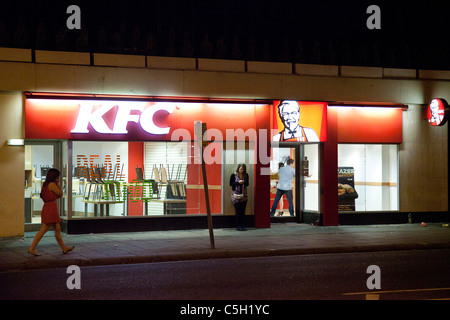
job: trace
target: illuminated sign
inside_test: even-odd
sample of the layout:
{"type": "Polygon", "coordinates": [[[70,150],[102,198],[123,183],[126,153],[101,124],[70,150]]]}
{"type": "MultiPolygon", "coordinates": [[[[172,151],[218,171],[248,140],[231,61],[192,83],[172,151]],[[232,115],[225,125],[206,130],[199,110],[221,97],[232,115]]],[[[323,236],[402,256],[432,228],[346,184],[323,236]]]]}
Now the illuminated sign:
{"type": "Polygon", "coordinates": [[[178,141],[181,131],[183,140],[195,140],[194,124],[197,120],[208,124],[210,134],[217,140],[224,141],[228,130],[247,132],[255,131],[258,119],[269,116],[269,105],[260,104],[178,102],[130,100],[61,99],[27,98],[25,102],[25,139],[60,139],[100,141],[104,140],[145,141],[172,141],[172,136],[178,141]]]}
{"type": "Polygon", "coordinates": [[[336,113],[337,123],[337,133],[338,143],[402,143],[402,135],[403,131],[402,118],[402,108],[371,107],[367,106],[362,107],[352,106],[330,106],[328,112],[336,113]]]}
{"type": "Polygon", "coordinates": [[[99,133],[109,134],[128,134],[127,126],[130,121],[140,124],[141,128],[145,131],[152,134],[165,134],[169,133],[170,127],[159,127],[154,123],[153,118],[156,112],[163,110],[171,114],[175,106],[174,104],[160,103],[154,106],[145,108],[145,104],[140,102],[129,102],[118,105],[114,103],[108,103],[102,104],[93,112],[94,104],[91,102],[79,103],[79,110],[75,127],[69,132],[74,133],[89,133],[88,125],[90,124],[95,131],[99,133]],[[115,117],[113,127],[112,129],[107,125],[103,116],[114,107],[117,107],[117,111],[115,117]],[[131,114],[133,111],[138,112],[138,114],[131,114]]]}
{"type": "Polygon", "coordinates": [[[427,118],[429,123],[433,126],[441,126],[445,124],[447,120],[448,116],[448,105],[445,99],[433,99],[429,105],[428,104],[427,113],[427,118]]]}
{"type": "Polygon", "coordinates": [[[273,135],[272,140],[281,142],[322,142],[326,141],[326,126],[327,104],[323,102],[308,102],[289,100],[283,100],[281,101],[275,101],[273,111],[273,128],[276,133],[273,135]]]}

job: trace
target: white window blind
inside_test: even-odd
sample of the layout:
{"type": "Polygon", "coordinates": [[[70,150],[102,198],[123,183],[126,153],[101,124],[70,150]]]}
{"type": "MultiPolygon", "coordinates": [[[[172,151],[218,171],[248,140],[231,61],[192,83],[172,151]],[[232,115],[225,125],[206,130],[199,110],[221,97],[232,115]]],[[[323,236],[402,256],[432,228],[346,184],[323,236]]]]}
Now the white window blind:
{"type": "MultiPolygon", "coordinates": [[[[155,179],[154,168],[157,168],[160,178],[163,179],[162,173],[164,168],[167,176],[167,180],[172,181],[170,180],[182,181],[187,185],[187,143],[183,142],[146,142],[144,145],[144,179],[155,179]]],[[[149,202],[148,213],[150,215],[163,215],[163,203],[151,201],[149,202]]],[[[161,184],[160,191],[160,195],[161,199],[166,199],[167,189],[166,184],[161,184]]]]}

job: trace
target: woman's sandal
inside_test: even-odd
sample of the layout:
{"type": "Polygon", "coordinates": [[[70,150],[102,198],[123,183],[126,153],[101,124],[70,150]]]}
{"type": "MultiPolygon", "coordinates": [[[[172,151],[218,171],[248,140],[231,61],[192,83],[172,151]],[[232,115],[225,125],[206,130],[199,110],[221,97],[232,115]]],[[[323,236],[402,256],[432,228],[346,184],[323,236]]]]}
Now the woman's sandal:
{"type": "Polygon", "coordinates": [[[39,254],[34,250],[30,250],[30,248],[27,252],[30,254],[34,256],[40,256],[40,254],[39,254]]]}
{"type": "Polygon", "coordinates": [[[63,254],[65,254],[71,251],[76,247],[74,246],[70,247],[67,247],[67,248],[63,250],[63,254]]]}

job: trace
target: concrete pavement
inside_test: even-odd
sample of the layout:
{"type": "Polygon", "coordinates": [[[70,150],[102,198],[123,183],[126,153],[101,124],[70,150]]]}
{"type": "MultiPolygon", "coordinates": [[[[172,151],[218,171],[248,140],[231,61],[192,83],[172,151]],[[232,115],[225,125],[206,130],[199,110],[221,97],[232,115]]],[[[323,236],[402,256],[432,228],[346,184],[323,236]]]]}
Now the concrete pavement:
{"type": "Polygon", "coordinates": [[[364,251],[412,250],[442,248],[450,248],[450,228],[447,224],[429,223],[425,228],[418,224],[373,225],[355,226],[337,226],[329,227],[292,223],[276,223],[265,229],[250,229],[244,232],[233,229],[214,229],[215,250],[211,248],[208,229],[194,230],[160,231],[124,233],[70,235],[63,234],[63,239],[67,246],[75,245],[75,250],[64,255],[56,242],[53,232],[49,231],[40,242],[36,250],[41,256],[31,256],[27,251],[36,232],[27,233],[21,238],[0,238],[0,271],[23,270],[41,268],[62,268],[71,265],[86,266],[202,259],[308,254],[357,252],[364,251]]]}

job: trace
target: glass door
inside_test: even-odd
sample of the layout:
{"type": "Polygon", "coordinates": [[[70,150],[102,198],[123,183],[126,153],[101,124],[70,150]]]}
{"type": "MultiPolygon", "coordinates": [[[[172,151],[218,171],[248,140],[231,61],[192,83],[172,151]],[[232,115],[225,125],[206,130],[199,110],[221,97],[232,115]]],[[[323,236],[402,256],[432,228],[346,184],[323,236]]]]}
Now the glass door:
{"type": "Polygon", "coordinates": [[[295,177],[291,182],[289,179],[291,190],[287,190],[286,186],[279,188],[280,178],[279,173],[281,168],[289,166],[288,161],[293,158],[294,162],[294,170],[297,166],[296,161],[296,150],[298,147],[291,148],[287,147],[272,147],[272,158],[270,162],[270,170],[271,174],[270,181],[270,208],[272,208],[276,199],[277,192],[282,193],[281,197],[275,207],[274,217],[294,217],[298,215],[299,210],[298,205],[299,197],[296,196],[299,190],[297,183],[299,176],[298,170],[296,170],[295,177]],[[292,209],[289,208],[289,196],[292,200],[292,209]]]}
{"type": "Polygon", "coordinates": [[[306,212],[317,213],[319,212],[320,193],[319,176],[319,144],[304,144],[302,154],[302,173],[304,193],[304,205],[303,207],[306,212]]]}
{"type": "Polygon", "coordinates": [[[57,141],[25,141],[25,195],[25,231],[32,231],[33,229],[27,228],[27,225],[37,225],[41,223],[41,211],[44,203],[40,197],[41,187],[45,180],[47,172],[51,168],[56,168],[61,171],[61,185],[64,193],[58,204],[61,216],[65,216],[65,210],[64,199],[66,199],[65,176],[66,168],[63,164],[61,142],[57,141]]]}
{"type": "Polygon", "coordinates": [[[291,145],[280,147],[272,147],[272,158],[270,164],[271,175],[270,182],[270,210],[276,200],[277,188],[279,181],[279,172],[280,168],[288,165],[288,159],[294,159],[295,177],[292,182],[292,205],[293,217],[291,214],[287,197],[289,192],[284,192],[277,205],[273,218],[281,218],[298,222],[314,222],[317,220],[316,216],[319,212],[320,193],[319,174],[319,144],[306,144],[291,145]]]}

